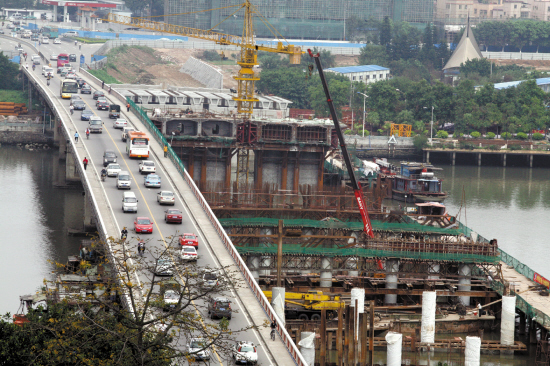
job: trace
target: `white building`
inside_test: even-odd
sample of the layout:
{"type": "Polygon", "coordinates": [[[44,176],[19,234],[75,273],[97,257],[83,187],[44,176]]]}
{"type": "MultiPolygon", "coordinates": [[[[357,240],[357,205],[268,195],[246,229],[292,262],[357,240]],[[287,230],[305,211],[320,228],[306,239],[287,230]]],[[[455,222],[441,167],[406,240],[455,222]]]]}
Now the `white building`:
{"type": "Polygon", "coordinates": [[[354,66],[342,67],[330,68],[326,70],[330,72],[339,73],[347,77],[352,81],[357,81],[362,82],[367,84],[376,82],[382,80],[386,80],[390,78],[390,69],[376,65],[362,65],[358,66],[354,66]]]}
{"type": "Polygon", "coordinates": [[[12,8],[1,8],[2,14],[6,19],[12,20],[10,19],[19,20],[27,20],[26,16],[27,17],[33,17],[37,19],[35,20],[40,20],[43,13],[47,20],[53,19],[53,12],[49,10],[20,9],[12,8]]]}

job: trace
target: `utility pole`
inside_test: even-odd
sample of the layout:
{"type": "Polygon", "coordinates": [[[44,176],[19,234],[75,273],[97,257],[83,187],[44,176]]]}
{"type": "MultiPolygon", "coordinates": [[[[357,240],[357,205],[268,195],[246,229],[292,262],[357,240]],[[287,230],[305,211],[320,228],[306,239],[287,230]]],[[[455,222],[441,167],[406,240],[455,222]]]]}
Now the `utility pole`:
{"type": "MultiPolygon", "coordinates": [[[[356,93],[359,94],[363,96],[364,97],[363,116],[363,128],[362,137],[364,137],[365,126],[366,108],[366,98],[368,98],[368,94],[367,96],[366,94],[359,92],[356,93]]],[[[371,146],[371,134],[373,133],[370,133],[369,136],[369,149],[371,146]]],[[[371,129],[372,131],[372,128],[371,129]]]]}

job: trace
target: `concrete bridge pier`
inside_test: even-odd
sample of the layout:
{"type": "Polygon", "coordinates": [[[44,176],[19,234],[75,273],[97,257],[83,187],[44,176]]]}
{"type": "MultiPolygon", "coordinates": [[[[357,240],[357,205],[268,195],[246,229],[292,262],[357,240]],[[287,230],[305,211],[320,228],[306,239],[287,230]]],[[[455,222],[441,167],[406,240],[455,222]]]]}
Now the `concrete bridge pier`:
{"type": "Polygon", "coordinates": [[[506,167],[507,154],[503,153],[505,154],[502,154],[502,157],[503,167],[506,167]]]}
{"type": "MultiPolygon", "coordinates": [[[[398,285],[398,276],[397,272],[399,271],[399,261],[394,259],[386,260],[386,289],[397,289],[398,285]]],[[[385,294],[384,304],[397,304],[397,294],[385,294]]]]}
{"type": "Polygon", "coordinates": [[[533,154],[530,154],[529,157],[529,167],[532,168],[533,166],[533,154]]]}
{"type": "Polygon", "coordinates": [[[74,156],[72,153],[67,153],[69,154],[66,154],[65,177],[65,181],[68,182],[80,182],[81,180],[77,168],[74,156]]]}
{"type": "Polygon", "coordinates": [[[322,257],[321,262],[320,283],[320,287],[332,287],[332,262],[330,258],[326,257],[322,257]]]}
{"type": "Polygon", "coordinates": [[[452,155],[451,159],[452,161],[452,166],[455,166],[456,158],[456,152],[453,152],[452,155]]]}
{"type": "Polygon", "coordinates": [[[87,196],[83,190],[84,206],[84,218],[83,227],[84,231],[88,232],[96,230],[96,226],[95,219],[92,208],[91,200],[87,196]]]}
{"type": "MultiPolygon", "coordinates": [[[[458,288],[459,291],[471,291],[471,281],[470,277],[471,273],[471,265],[465,264],[459,265],[458,275],[459,273],[458,288]]],[[[470,306],[470,296],[459,296],[459,301],[465,306],[470,306]]]]}
{"type": "Polygon", "coordinates": [[[247,265],[250,271],[252,276],[256,281],[257,282],[259,282],[259,273],[258,269],[260,261],[260,256],[249,256],[248,258],[247,265]]]}
{"type": "Polygon", "coordinates": [[[67,155],[68,143],[68,142],[62,135],[58,142],[59,148],[59,156],[58,154],[59,160],[65,160],[67,155]]]}
{"type": "Polygon", "coordinates": [[[428,163],[430,162],[430,152],[428,151],[427,150],[425,158],[425,162],[428,163]]]}
{"type": "Polygon", "coordinates": [[[478,166],[481,166],[481,158],[482,154],[480,153],[478,153],[477,156],[477,160],[478,166]]]}

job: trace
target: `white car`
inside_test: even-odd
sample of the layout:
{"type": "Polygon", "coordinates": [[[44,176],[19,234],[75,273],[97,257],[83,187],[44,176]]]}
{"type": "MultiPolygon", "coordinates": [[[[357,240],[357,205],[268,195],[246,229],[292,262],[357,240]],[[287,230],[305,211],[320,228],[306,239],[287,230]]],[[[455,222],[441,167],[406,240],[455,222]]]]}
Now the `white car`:
{"type": "Polygon", "coordinates": [[[242,363],[245,364],[252,364],[256,366],[258,359],[257,351],[255,346],[252,342],[242,341],[237,341],[236,345],[234,346],[233,355],[236,364],[242,363]]]}
{"type": "Polygon", "coordinates": [[[54,44],[61,44],[61,40],[58,38],[54,39],[53,45],[54,44]]]}
{"type": "Polygon", "coordinates": [[[208,287],[212,287],[218,285],[218,278],[216,272],[205,272],[203,275],[203,285],[208,287]]]}
{"type": "Polygon", "coordinates": [[[76,74],[72,73],[68,73],[65,77],[67,79],[71,79],[76,80],[76,74]]]}
{"type": "Polygon", "coordinates": [[[175,203],[175,196],[173,192],[169,191],[161,191],[157,193],[157,202],[160,204],[167,204],[174,205],[175,203]]]}
{"type": "Polygon", "coordinates": [[[209,343],[207,339],[199,338],[191,338],[187,346],[188,355],[196,360],[210,360],[211,356],[211,351],[209,347],[207,347],[208,343],[209,343]]]}
{"type": "Polygon", "coordinates": [[[58,55],[57,54],[53,54],[50,56],[50,60],[56,60],[58,59],[58,55]]]}
{"type": "Polygon", "coordinates": [[[143,160],[145,161],[141,161],[139,165],[139,172],[142,174],[146,174],[155,173],[156,171],[155,163],[153,161],[147,160],[143,160]]]}
{"type": "Polygon", "coordinates": [[[121,169],[120,165],[119,164],[111,163],[106,167],[108,176],[116,176],[120,173],[121,169]]]}
{"type": "Polygon", "coordinates": [[[198,256],[197,252],[195,248],[191,246],[183,246],[181,250],[181,260],[184,261],[197,261],[198,256]]]}
{"type": "Polygon", "coordinates": [[[113,122],[113,127],[116,129],[123,129],[121,128],[127,127],[127,121],[125,119],[119,118],[113,122]]]}
{"type": "Polygon", "coordinates": [[[128,132],[132,131],[136,131],[135,130],[133,127],[123,127],[122,129],[121,138],[123,142],[126,142],[127,138],[128,132]]]}
{"type": "Polygon", "coordinates": [[[49,44],[49,39],[47,37],[43,37],[45,38],[42,38],[42,43],[45,44],[49,44]]]}
{"type": "Polygon", "coordinates": [[[176,307],[178,303],[179,299],[179,295],[173,290],[166,290],[163,297],[163,310],[169,310],[176,307]]]}

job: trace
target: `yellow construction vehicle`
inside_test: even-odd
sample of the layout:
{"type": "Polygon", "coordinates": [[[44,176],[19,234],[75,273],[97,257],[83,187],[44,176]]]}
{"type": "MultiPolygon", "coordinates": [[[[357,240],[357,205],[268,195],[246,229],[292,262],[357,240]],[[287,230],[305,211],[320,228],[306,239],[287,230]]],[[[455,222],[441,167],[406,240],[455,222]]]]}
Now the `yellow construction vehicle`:
{"type": "MultiPolygon", "coordinates": [[[[334,318],[337,314],[339,308],[344,308],[346,303],[338,296],[324,295],[322,291],[312,291],[307,293],[303,293],[285,292],[285,319],[317,320],[321,320],[321,310],[325,309],[329,319],[334,318]]],[[[271,301],[272,295],[272,291],[263,291],[266,297],[271,301]]]]}
{"type": "MultiPolygon", "coordinates": [[[[149,29],[158,32],[166,33],[195,38],[214,42],[221,45],[233,45],[241,48],[239,64],[240,68],[238,75],[234,77],[238,83],[237,96],[233,97],[237,104],[237,110],[239,114],[252,114],[255,103],[259,101],[254,95],[255,90],[254,83],[259,80],[259,75],[252,69],[258,64],[256,52],[261,51],[289,54],[291,64],[300,64],[302,51],[300,47],[289,44],[282,44],[284,39],[265,18],[258,11],[248,0],[241,4],[209,10],[210,11],[236,7],[237,9],[232,15],[244,8],[243,36],[236,36],[207,30],[197,29],[149,20],[151,17],[129,17],[111,13],[104,21],[121,24],[137,28],[149,29]],[[275,37],[280,40],[276,46],[262,45],[256,45],[254,38],[253,15],[257,15],[264,24],[268,25],[275,37]]],[[[197,12],[176,14],[167,14],[162,16],[167,17],[178,15],[192,14],[197,12]]]]}

